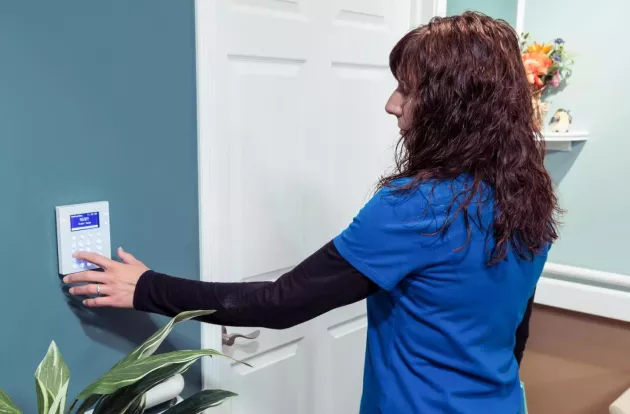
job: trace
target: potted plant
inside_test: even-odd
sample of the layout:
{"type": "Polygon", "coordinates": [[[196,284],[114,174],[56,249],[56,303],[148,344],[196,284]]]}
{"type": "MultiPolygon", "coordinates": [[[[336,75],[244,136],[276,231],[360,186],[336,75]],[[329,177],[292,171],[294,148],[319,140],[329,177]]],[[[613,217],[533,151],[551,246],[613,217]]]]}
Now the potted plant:
{"type": "MultiPolygon", "coordinates": [[[[145,412],[145,402],[146,394],[150,389],[176,375],[184,372],[202,356],[225,356],[213,350],[184,350],[158,354],[154,353],[172,330],[175,324],[212,313],[214,311],[192,311],[179,314],[132,352],[117,363],[105,374],[81,391],[66,412],[67,391],[70,379],[70,372],[61,355],[57,346],[53,341],[35,373],[38,414],[57,414],[72,413],[83,414],[93,408],[93,414],[141,414],[145,412]]],[[[163,414],[195,414],[222,403],[237,394],[221,390],[204,390],[193,395],[166,410],[163,414]]],[[[4,391],[0,390],[0,414],[23,414],[4,391]]]]}

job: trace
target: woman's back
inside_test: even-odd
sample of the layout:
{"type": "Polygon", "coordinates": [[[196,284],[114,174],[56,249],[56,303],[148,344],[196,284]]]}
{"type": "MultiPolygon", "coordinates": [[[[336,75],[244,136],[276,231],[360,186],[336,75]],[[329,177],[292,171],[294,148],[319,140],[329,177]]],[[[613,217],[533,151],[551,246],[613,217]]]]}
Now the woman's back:
{"type": "MultiPolygon", "coordinates": [[[[384,188],[368,203],[351,224],[335,241],[338,251],[354,266],[384,289],[368,299],[368,316],[369,320],[362,414],[429,413],[518,413],[522,404],[518,366],[513,354],[516,331],[546,260],[546,251],[530,260],[521,259],[510,249],[505,260],[489,267],[490,252],[494,243],[492,231],[494,212],[494,193],[485,186],[469,203],[466,214],[455,214],[459,203],[466,198],[471,180],[461,179],[428,183],[401,194],[391,187],[384,188]]],[[[394,185],[406,184],[399,179],[394,185]]]]}

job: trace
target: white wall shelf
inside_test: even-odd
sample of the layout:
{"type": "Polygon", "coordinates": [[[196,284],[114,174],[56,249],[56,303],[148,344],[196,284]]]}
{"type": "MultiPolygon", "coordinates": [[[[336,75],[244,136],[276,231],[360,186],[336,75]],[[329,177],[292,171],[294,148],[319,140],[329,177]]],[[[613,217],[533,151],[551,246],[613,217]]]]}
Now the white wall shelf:
{"type": "Polygon", "coordinates": [[[544,140],[546,143],[548,151],[571,151],[574,144],[586,141],[589,135],[588,131],[580,130],[582,131],[571,131],[567,133],[560,133],[544,132],[544,140]]]}

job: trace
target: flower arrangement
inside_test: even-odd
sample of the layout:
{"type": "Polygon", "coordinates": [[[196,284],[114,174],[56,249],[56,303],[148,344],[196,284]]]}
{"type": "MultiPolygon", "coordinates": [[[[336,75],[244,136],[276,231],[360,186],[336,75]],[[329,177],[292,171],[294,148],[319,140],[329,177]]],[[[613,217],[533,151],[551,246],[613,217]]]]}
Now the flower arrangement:
{"type": "Polygon", "coordinates": [[[565,41],[561,38],[557,38],[551,43],[542,43],[534,42],[528,45],[529,33],[522,34],[521,46],[522,58],[526,71],[528,79],[534,90],[543,90],[548,87],[558,88],[563,80],[567,79],[571,74],[571,68],[574,63],[574,59],[569,56],[565,49],[565,41]]]}
{"type": "Polygon", "coordinates": [[[524,33],[521,38],[521,48],[522,60],[525,67],[527,78],[533,90],[533,103],[535,111],[535,119],[538,129],[542,129],[542,125],[545,114],[547,110],[547,105],[542,102],[542,95],[550,90],[557,90],[562,84],[571,74],[571,68],[574,63],[574,59],[566,52],[564,39],[558,38],[551,43],[539,43],[537,42],[529,43],[529,33],[524,33]]]}

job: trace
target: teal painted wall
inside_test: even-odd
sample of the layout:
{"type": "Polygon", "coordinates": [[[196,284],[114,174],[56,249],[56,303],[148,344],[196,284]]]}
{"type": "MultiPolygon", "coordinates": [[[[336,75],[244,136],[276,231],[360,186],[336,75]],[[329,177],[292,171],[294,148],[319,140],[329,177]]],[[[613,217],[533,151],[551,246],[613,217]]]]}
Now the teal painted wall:
{"type": "MultiPolygon", "coordinates": [[[[112,244],[123,247],[158,270],[187,277],[198,278],[198,237],[194,9],[193,0],[18,0],[0,2],[0,243],[3,282],[0,291],[0,312],[2,316],[0,362],[0,384],[28,414],[36,411],[33,373],[52,339],[57,342],[72,372],[71,397],[164,323],[164,319],[129,311],[89,311],[68,304],[57,273],[54,209],[55,205],[102,200],[111,202],[112,244]]],[[[192,322],[178,330],[164,349],[200,346],[199,324],[192,322]]],[[[199,387],[199,368],[188,377],[189,386],[199,387]]]]}
{"type": "Polygon", "coordinates": [[[627,25],[626,17],[630,12],[630,3],[613,0],[602,0],[598,2],[559,0],[527,0],[525,30],[531,32],[533,40],[543,41],[561,37],[566,41],[566,48],[577,53],[573,75],[566,90],[551,99],[550,113],[561,107],[572,109],[575,129],[588,129],[591,135],[588,141],[570,153],[558,153],[547,155],[547,165],[557,184],[563,207],[567,209],[560,240],[551,251],[550,260],[554,262],[626,274],[630,274],[627,235],[630,231],[630,221],[626,218],[630,199],[630,187],[627,182],[630,166],[627,159],[630,152],[630,141],[628,135],[630,128],[629,106],[630,84],[626,81],[630,55],[623,42],[627,25]]]}
{"type": "Polygon", "coordinates": [[[460,14],[468,10],[478,11],[495,18],[503,19],[513,26],[516,26],[517,0],[447,0],[447,15],[450,16],[460,14]]]}

